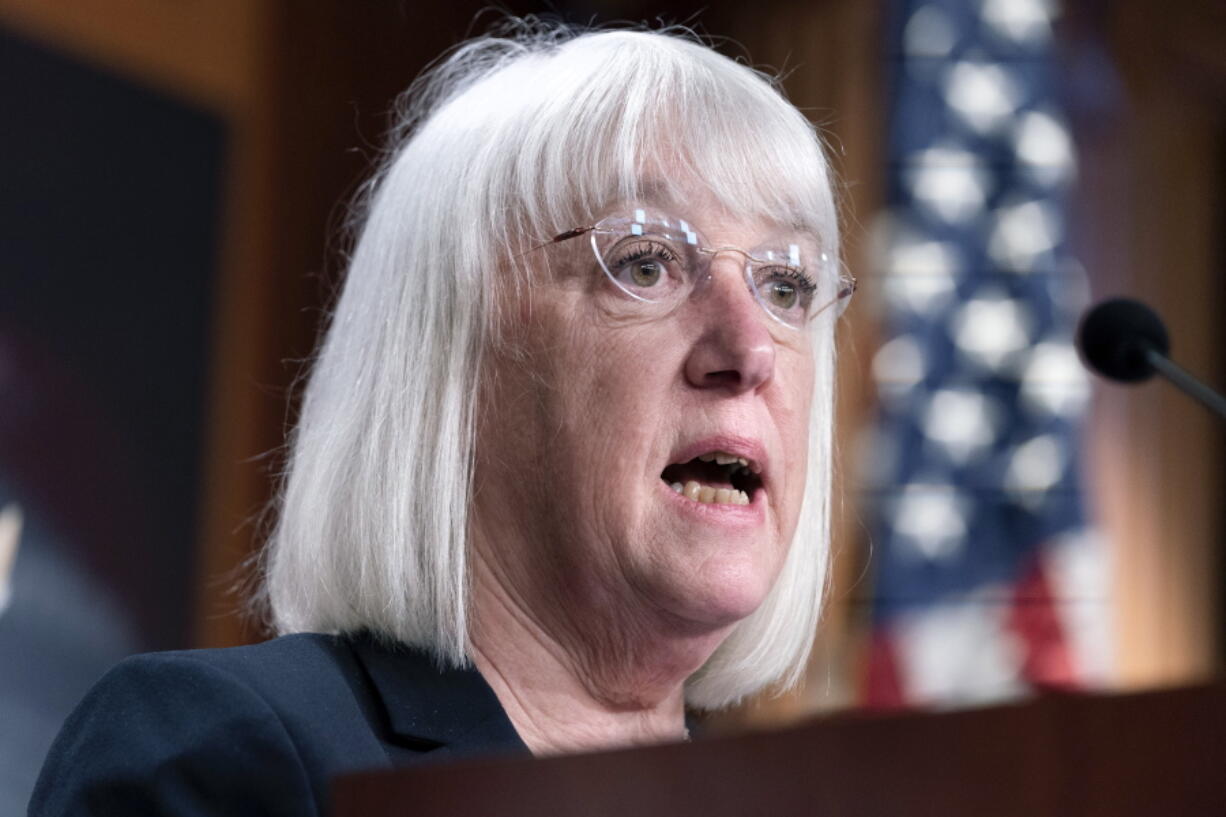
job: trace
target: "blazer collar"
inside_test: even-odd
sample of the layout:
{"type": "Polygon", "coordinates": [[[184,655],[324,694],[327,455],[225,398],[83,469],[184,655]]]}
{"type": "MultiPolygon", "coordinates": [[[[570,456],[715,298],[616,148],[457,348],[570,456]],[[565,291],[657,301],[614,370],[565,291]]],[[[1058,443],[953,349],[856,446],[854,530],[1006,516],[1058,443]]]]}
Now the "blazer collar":
{"type": "Polygon", "coordinates": [[[528,749],[514,728],[493,691],[475,668],[459,669],[452,668],[440,669],[432,656],[422,650],[402,645],[391,646],[369,634],[360,634],[349,639],[354,654],[367,673],[382,703],[392,732],[400,738],[446,756],[495,752],[528,753],[528,749]]]}

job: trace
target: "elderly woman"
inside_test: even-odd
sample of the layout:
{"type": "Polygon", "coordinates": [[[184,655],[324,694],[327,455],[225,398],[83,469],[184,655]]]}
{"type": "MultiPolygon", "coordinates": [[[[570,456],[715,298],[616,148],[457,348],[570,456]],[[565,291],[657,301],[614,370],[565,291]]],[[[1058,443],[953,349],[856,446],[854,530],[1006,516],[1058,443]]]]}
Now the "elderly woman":
{"type": "Polygon", "coordinates": [[[492,751],[564,752],[687,738],[685,711],[723,708],[770,684],[793,684],[801,674],[817,622],[828,546],[834,324],[853,288],[840,272],[831,179],[813,128],[763,76],[680,34],[536,30],[467,43],[413,87],[400,138],[369,193],[346,281],[306,390],[266,564],[266,597],[279,638],[253,647],[138,656],[113,669],[72,716],[51,753],[32,804],[32,814],[308,814],[326,809],[328,780],[340,772],[492,751]]]}

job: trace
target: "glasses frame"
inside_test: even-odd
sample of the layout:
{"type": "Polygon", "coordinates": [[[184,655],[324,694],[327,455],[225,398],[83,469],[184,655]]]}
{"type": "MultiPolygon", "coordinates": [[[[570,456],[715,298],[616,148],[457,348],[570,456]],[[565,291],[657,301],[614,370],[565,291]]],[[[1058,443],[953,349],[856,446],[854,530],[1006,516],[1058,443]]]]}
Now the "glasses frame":
{"type": "MultiPolygon", "coordinates": [[[[754,264],[770,264],[770,260],[758,258],[748,251],[732,245],[724,245],[710,248],[692,244],[698,253],[707,256],[712,262],[716,256],[728,252],[738,253],[745,258],[743,272],[746,283],[759,307],[774,321],[792,330],[803,331],[820,315],[836,305],[840,305],[835,319],[842,315],[859,286],[854,276],[838,273],[840,286],[834,298],[807,317],[805,321],[799,324],[790,323],[775,313],[762,301],[753,277],[754,264]]],[[[531,249],[535,250],[572,240],[585,235],[591,235],[592,251],[605,274],[621,292],[632,298],[648,303],[657,303],[627,290],[616,281],[607,267],[595,242],[597,235],[601,233],[601,225],[615,217],[611,216],[592,224],[576,227],[558,234],[549,240],[531,249]]],[[[710,278],[711,274],[708,266],[706,277],[710,278]]],[[[615,231],[606,231],[611,234],[615,231]]]]}

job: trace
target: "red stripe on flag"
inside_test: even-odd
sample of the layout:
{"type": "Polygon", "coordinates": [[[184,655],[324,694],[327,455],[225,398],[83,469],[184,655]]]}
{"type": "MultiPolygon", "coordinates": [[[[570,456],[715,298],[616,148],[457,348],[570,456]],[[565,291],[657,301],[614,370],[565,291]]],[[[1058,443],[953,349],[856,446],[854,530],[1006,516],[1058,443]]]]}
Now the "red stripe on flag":
{"type": "Polygon", "coordinates": [[[1042,560],[1040,550],[1015,586],[1006,626],[1019,636],[1023,648],[1022,677],[1037,688],[1069,689],[1079,686],[1072,653],[1068,644],[1042,560]]]}
{"type": "Polygon", "coordinates": [[[878,627],[875,631],[871,639],[862,695],[864,706],[870,709],[895,709],[905,707],[908,703],[904,690],[901,671],[895,650],[894,639],[886,629],[878,627]]]}

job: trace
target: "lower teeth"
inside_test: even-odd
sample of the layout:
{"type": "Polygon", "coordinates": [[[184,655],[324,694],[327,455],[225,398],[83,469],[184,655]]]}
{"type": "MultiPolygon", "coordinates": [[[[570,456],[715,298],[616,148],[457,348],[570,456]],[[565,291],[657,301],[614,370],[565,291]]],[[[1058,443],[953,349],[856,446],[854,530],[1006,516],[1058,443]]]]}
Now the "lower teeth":
{"type": "Polygon", "coordinates": [[[681,494],[694,501],[710,504],[725,504],[746,505],[751,504],[748,495],[742,490],[723,488],[718,489],[703,485],[694,481],[689,481],[683,485],[679,482],[672,483],[670,487],[677,493],[681,494]]]}

